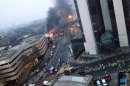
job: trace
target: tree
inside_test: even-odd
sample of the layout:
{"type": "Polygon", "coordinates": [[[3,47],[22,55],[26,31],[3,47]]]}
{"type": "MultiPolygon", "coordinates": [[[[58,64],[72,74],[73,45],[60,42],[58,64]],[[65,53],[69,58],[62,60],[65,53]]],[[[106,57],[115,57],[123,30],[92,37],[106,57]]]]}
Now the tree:
{"type": "Polygon", "coordinates": [[[108,51],[114,49],[116,47],[116,43],[115,38],[112,31],[108,30],[106,31],[102,34],[100,38],[101,46],[102,50],[104,51],[108,51]]]}

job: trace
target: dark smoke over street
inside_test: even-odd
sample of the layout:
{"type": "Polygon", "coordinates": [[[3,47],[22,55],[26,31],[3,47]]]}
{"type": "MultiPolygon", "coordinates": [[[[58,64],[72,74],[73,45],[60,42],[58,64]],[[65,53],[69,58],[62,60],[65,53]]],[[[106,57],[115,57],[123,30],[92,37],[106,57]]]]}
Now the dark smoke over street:
{"type": "Polygon", "coordinates": [[[54,28],[56,28],[61,25],[65,23],[67,20],[66,20],[68,16],[69,15],[73,15],[74,13],[74,7],[73,9],[74,6],[72,1],[68,0],[55,0],[54,2],[55,6],[50,8],[48,12],[47,22],[47,26],[48,30],[49,31],[54,28]]]}

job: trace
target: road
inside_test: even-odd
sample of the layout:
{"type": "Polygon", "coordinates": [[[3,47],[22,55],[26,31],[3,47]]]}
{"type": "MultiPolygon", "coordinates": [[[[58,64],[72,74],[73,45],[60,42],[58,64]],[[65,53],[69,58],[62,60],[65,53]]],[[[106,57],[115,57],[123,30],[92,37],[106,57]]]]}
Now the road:
{"type": "Polygon", "coordinates": [[[107,75],[111,75],[112,79],[113,80],[109,82],[110,86],[117,86],[117,77],[118,79],[117,74],[119,71],[126,71],[130,70],[130,53],[128,52],[123,54],[122,54],[112,57],[103,58],[94,60],[95,61],[91,61],[87,63],[81,64],[71,64],[71,66],[75,68],[75,72],[73,72],[77,74],[79,70],[80,69],[85,70],[87,75],[91,75],[94,77],[92,78],[96,80],[106,76],[107,75]]]}
{"type": "Polygon", "coordinates": [[[57,41],[59,45],[58,46],[57,45],[58,49],[54,55],[54,56],[50,62],[49,63],[47,67],[48,68],[50,68],[52,66],[56,68],[57,66],[58,60],[60,57],[62,63],[63,62],[67,62],[68,58],[67,52],[68,53],[69,52],[69,48],[67,46],[69,43],[66,37],[64,36],[62,37],[60,37],[57,41]]]}
{"type": "Polygon", "coordinates": [[[122,71],[128,68],[128,65],[130,65],[129,61],[130,61],[130,60],[128,60],[127,60],[124,67],[123,65],[121,68],[117,66],[113,67],[107,67],[104,69],[101,68],[97,70],[95,70],[95,67],[90,67],[93,68],[92,70],[87,73],[88,74],[93,75],[94,79],[98,79],[100,77],[106,76],[106,74],[112,74],[117,72],[118,71],[122,71]],[[105,73],[105,71],[106,71],[106,72],[105,73]]]}
{"type": "Polygon", "coordinates": [[[118,60],[124,60],[130,58],[130,53],[126,53],[124,54],[119,55],[112,57],[102,58],[94,59],[86,63],[79,64],[75,63],[75,65],[73,62],[72,66],[76,66],[83,67],[87,66],[87,65],[91,67],[91,66],[95,66],[99,64],[103,64],[115,62],[118,60]]]}
{"type": "MultiPolygon", "coordinates": [[[[124,70],[127,69],[127,65],[129,65],[130,64],[130,60],[125,61],[125,60],[130,58],[130,54],[129,52],[124,54],[123,53],[115,56],[110,56],[109,58],[109,56],[102,58],[95,59],[87,63],[80,64],[72,63],[71,66],[73,67],[77,67],[77,71],[79,69],[85,69],[87,70],[87,74],[90,75],[94,76],[94,79],[98,79],[99,77],[103,77],[107,74],[112,74],[117,72],[118,70],[124,70]],[[126,63],[124,67],[123,69],[123,67],[120,69],[119,68],[119,66],[118,65],[114,67],[111,67],[113,66],[109,64],[112,64],[117,63],[117,61],[123,61],[123,59],[125,63],[126,63]],[[108,64],[109,65],[111,66],[109,68],[108,64]],[[104,69],[103,67],[104,65],[105,67],[104,69]],[[101,65],[102,67],[100,67],[101,65]]],[[[59,48],[59,51],[54,59],[53,59],[51,64],[49,65],[56,67],[57,67],[57,62],[58,58],[61,58],[62,62],[63,60],[65,65],[68,60],[68,58],[70,58],[68,54],[68,52],[70,52],[69,48],[67,47],[70,43],[68,38],[65,36],[60,38],[62,39],[61,44],[59,48]]]]}
{"type": "Polygon", "coordinates": [[[58,72],[54,72],[53,74],[50,74],[48,68],[50,68],[52,65],[53,67],[58,69],[58,63],[57,65],[58,61],[59,57],[60,58],[63,66],[64,65],[67,63],[68,59],[69,58],[70,58],[68,54],[68,52],[70,52],[68,45],[70,44],[70,42],[66,36],[65,34],[64,36],[58,37],[55,41],[59,42],[58,43],[58,46],[56,46],[55,54],[54,55],[52,59],[51,59],[46,67],[47,70],[46,73],[45,73],[41,76],[44,78],[42,78],[37,82],[35,82],[39,85],[38,86],[42,84],[44,80],[50,80],[51,78],[50,79],[51,76],[56,74],[58,72]]]}
{"type": "Polygon", "coordinates": [[[41,62],[38,69],[39,70],[37,74],[35,74],[35,76],[33,76],[33,78],[31,78],[28,80],[26,84],[32,84],[32,83],[37,83],[37,81],[39,81],[43,76],[48,75],[45,73],[50,64],[51,65],[52,62],[53,62],[53,60],[57,54],[59,50],[59,47],[60,47],[60,43],[57,44],[57,47],[55,48],[55,50],[54,50],[54,56],[51,57],[51,55],[50,55],[51,53],[50,52],[51,52],[52,48],[50,47],[47,50],[45,56],[43,58],[41,62]],[[47,64],[45,65],[45,64],[47,64]],[[47,65],[47,66],[46,66],[47,65]]]}
{"type": "Polygon", "coordinates": [[[40,64],[39,68],[39,72],[36,74],[25,83],[27,84],[31,84],[36,82],[41,78],[44,73],[43,68],[45,68],[45,64],[47,60],[49,60],[48,56],[50,55],[50,49],[48,48],[44,57],[40,64]]]}
{"type": "MultiPolygon", "coordinates": [[[[125,60],[130,58],[130,53],[128,52],[124,53],[122,53],[118,55],[114,56],[109,56],[102,58],[98,58],[90,61],[86,63],[81,64],[73,63],[73,61],[70,62],[72,62],[71,65],[72,67],[76,67],[77,68],[76,71],[79,69],[84,69],[86,70],[88,75],[90,75],[94,76],[94,79],[98,79],[99,77],[103,77],[107,74],[111,74],[115,73],[120,70],[124,70],[128,68],[128,65],[130,65],[130,60],[125,60]],[[117,63],[116,66],[113,67],[112,63],[113,64],[114,64],[117,63]],[[125,62],[125,65],[122,66],[122,64],[124,64],[125,62]],[[121,65],[122,67],[119,66],[121,65]]],[[[41,85],[44,80],[50,80],[50,76],[57,74],[56,73],[56,72],[52,74],[49,73],[48,68],[50,68],[52,65],[54,68],[58,68],[57,62],[58,64],[58,59],[60,58],[63,63],[62,65],[65,65],[68,61],[69,60],[73,60],[73,57],[69,57],[71,56],[67,53],[71,51],[70,50],[68,46],[69,44],[70,46],[70,42],[69,39],[67,35],[63,35],[65,36],[57,37],[56,42],[57,40],[58,44],[55,50],[55,53],[52,59],[48,58],[49,55],[50,57],[50,50],[48,50],[46,55],[45,56],[43,63],[42,61],[42,66],[45,62],[49,62],[47,66],[46,67],[47,70],[46,73],[44,71],[45,67],[41,67],[41,76],[38,77],[40,78],[36,80],[36,83],[41,83],[41,85]]]]}

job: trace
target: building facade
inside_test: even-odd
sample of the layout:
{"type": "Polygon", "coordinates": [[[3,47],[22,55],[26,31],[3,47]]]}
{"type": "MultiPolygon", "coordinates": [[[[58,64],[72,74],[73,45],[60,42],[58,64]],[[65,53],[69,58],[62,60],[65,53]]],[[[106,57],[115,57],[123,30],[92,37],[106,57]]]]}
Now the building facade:
{"type": "Polygon", "coordinates": [[[130,1],[128,0],[75,0],[76,7],[78,12],[81,23],[81,24],[83,31],[85,39],[86,40],[84,44],[86,52],[87,52],[91,55],[95,55],[99,53],[100,40],[100,36],[105,32],[108,31],[112,31],[117,38],[116,40],[118,41],[117,46],[118,47],[129,47],[130,39],[130,5],[130,1]]]}
{"type": "Polygon", "coordinates": [[[26,71],[30,71],[32,67],[33,68],[34,67],[38,60],[40,56],[44,55],[48,47],[48,39],[47,39],[44,37],[43,37],[39,39],[34,40],[36,39],[31,40],[27,43],[25,43],[21,45],[17,46],[17,48],[9,50],[8,54],[2,57],[0,57],[0,81],[2,81],[2,83],[6,83],[6,82],[19,79],[22,75],[23,76],[26,71]]]}

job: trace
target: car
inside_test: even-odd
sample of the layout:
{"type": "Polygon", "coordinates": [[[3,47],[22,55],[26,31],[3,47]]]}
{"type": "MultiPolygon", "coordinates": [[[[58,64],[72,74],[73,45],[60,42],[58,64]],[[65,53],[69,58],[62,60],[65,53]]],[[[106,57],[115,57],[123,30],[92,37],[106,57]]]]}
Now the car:
{"type": "Polygon", "coordinates": [[[35,86],[35,84],[30,84],[27,86],[35,86]]]}
{"type": "Polygon", "coordinates": [[[59,34],[61,36],[65,35],[64,34],[63,31],[60,31],[59,34]]]}
{"type": "Polygon", "coordinates": [[[93,80],[93,86],[97,86],[97,85],[96,81],[98,80],[93,80]]]}
{"type": "Polygon", "coordinates": [[[58,66],[61,66],[61,62],[58,62],[58,66]]]}
{"type": "Polygon", "coordinates": [[[122,86],[120,85],[125,86],[127,85],[125,85],[126,83],[126,79],[124,78],[119,78],[119,86],[122,86]]]}
{"type": "Polygon", "coordinates": [[[109,75],[107,75],[103,78],[107,81],[110,81],[111,80],[111,76],[109,75]]]}
{"type": "Polygon", "coordinates": [[[52,54],[53,54],[53,51],[49,52],[52,54]]]}
{"type": "Polygon", "coordinates": [[[36,72],[37,73],[40,71],[37,69],[36,72]]]}
{"type": "Polygon", "coordinates": [[[103,86],[108,86],[108,85],[105,79],[101,79],[103,86]]]}
{"type": "Polygon", "coordinates": [[[56,46],[54,45],[51,47],[56,48],[56,46]]]}
{"type": "Polygon", "coordinates": [[[74,72],[80,68],[78,67],[72,67],[71,70],[71,72],[74,72]]]}
{"type": "Polygon", "coordinates": [[[45,86],[49,86],[51,83],[48,81],[43,81],[43,85],[45,86]]]}
{"type": "Polygon", "coordinates": [[[102,86],[101,82],[99,81],[101,80],[97,80],[96,82],[97,86],[102,86]]]}
{"type": "Polygon", "coordinates": [[[56,71],[58,71],[56,67],[55,70],[56,71]]]}
{"type": "Polygon", "coordinates": [[[48,65],[46,64],[48,63],[44,63],[44,66],[48,65]]]}
{"type": "Polygon", "coordinates": [[[53,56],[52,52],[51,55],[52,56],[53,56]]]}
{"type": "Polygon", "coordinates": [[[58,62],[62,61],[61,60],[61,58],[58,58],[58,62]]]}
{"type": "Polygon", "coordinates": [[[54,67],[52,65],[49,69],[49,72],[52,73],[53,73],[54,69],[54,67]]]}

